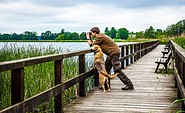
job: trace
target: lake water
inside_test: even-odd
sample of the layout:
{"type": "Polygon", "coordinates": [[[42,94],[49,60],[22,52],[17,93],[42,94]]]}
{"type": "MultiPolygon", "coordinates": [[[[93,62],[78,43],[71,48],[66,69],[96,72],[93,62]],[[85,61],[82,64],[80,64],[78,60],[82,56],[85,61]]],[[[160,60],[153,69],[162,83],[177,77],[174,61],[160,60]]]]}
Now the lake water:
{"type": "MultiPolygon", "coordinates": [[[[67,50],[71,51],[70,52],[78,50],[90,49],[90,48],[87,42],[0,42],[0,50],[6,46],[8,46],[16,44],[16,46],[21,46],[19,47],[31,45],[36,46],[41,46],[45,47],[52,46],[56,48],[57,48],[61,47],[64,51],[67,50]]],[[[121,45],[131,43],[129,42],[115,42],[119,45],[121,45]]]]}
{"type": "MultiPolygon", "coordinates": [[[[23,47],[25,47],[30,45],[35,47],[39,46],[38,47],[40,46],[47,47],[51,46],[55,48],[59,48],[60,47],[62,48],[62,52],[69,51],[71,52],[79,50],[91,49],[90,48],[87,42],[0,42],[0,50],[5,47],[5,46],[10,47],[13,45],[15,45],[19,47],[25,46],[23,47]]],[[[87,61],[91,61],[93,59],[94,55],[93,53],[90,53],[86,54],[86,59],[87,61]]],[[[131,42],[116,42],[118,45],[123,45],[130,44],[131,42]]],[[[105,58],[106,60],[106,55],[104,56],[105,58]]],[[[92,61],[90,64],[91,66],[92,61]]],[[[114,71],[112,70],[111,70],[112,72],[114,71]]],[[[132,42],[133,43],[134,43],[136,42],[132,42]]],[[[124,63],[125,65],[125,62],[124,63]]]]}
{"type": "Polygon", "coordinates": [[[0,49],[4,48],[5,46],[9,47],[7,46],[15,45],[19,47],[25,46],[23,47],[25,47],[30,45],[36,47],[34,46],[38,47],[37,46],[47,47],[51,46],[57,48],[61,47],[64,51],[67,50],[73,51],[78,50],[88,49],[89,47],[87,43],[83,42],[0,42],[0,49]]]}

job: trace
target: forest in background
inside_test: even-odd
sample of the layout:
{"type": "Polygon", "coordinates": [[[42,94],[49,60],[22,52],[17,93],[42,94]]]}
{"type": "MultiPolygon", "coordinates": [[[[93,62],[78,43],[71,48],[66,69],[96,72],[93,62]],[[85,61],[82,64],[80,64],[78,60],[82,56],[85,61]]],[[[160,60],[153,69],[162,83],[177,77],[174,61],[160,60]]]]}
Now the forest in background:
{"type": "MultiPolygon", "coordinates": [[[[112,38],[117,39],[127,40],[128,39],[135,39],[142,38],[153,39],[171,37],[180,36],[185,35],[185,18],[184,20],[180,20],[180,21],[174,24],[167,26],[168,27],[164,30],[160,29],[155,29],[155,28],[151,26],[144,31],[140,31],[135,33],[133,32],[129,32],[129,30],[125,28],[121,28],[117,29],[114,27],[110,28],[110,30],[107,26],[103,32],[112,38]]],[[[69,32],[64,30],[66,29],[61,29],[61,32],[57,33],[53,33],[50,31],[49,30],[45,32],[44,32],[40,34],[42,35],[38,36],[37,32],[33,31],[26,31],[20,34],[15,33],[7,34],[8,33],[1,34],[0,32],[0,40],[86,40],[85,33],[85,32],[80,33],[80,34],[76,32],[69,32]]]]}

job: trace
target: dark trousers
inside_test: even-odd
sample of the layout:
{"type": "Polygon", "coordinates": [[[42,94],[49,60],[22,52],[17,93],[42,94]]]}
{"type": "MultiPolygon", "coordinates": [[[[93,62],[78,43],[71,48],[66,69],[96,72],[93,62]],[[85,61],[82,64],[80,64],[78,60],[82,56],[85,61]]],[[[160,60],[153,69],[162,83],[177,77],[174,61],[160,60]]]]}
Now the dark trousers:
{"type": "MultiPolygon", "coordinates": [[[[131,81],[125,74],[121,69],[121,67],[119,57],[121,55],[117,54],[119,55],[114,55],[111,57],[107,57],[106,62],[105,60],[105,65],[107,73],[109,73],[110,75],[111,71],[112,66],[113,68],[115,73],[119,73],[118,76],[118,77],[125,85],[133,87],[133,85],[131,81]]],[[[110,79],[109,81],[109,86],[110,84],[110,79]]]]}

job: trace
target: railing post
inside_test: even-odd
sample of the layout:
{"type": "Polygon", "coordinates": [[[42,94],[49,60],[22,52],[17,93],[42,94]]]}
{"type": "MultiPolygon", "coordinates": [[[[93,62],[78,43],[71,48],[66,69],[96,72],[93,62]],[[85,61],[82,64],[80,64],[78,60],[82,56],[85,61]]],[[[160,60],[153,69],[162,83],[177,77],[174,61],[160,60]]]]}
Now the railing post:
{"type": "Polygon", "coordinates": [[[145,46],[146,48],[146,41],[143,45],[143,47],[144,51],[143,56],[146,55],[146,51],[145,46]]]}
{"type": "Polygon", "coordinates": [[[139,44],[138,45],[138,50],[140,51],[138,55],[138,59],[142,58],[141,57],[141,52],[142,54],[141,48],[142,50],[141,46],[142,48],[142,43],[141,43],[139,44]]]}
{"type": "MultiPolygon", "coordinates": [[[[182,74],[182,84],[185,85],[185,80],[184,82],[185,78],[185,64],[182,60],[181,74],[182,74]]],[[[185,105],[183,100],[182,103],[182,110],[185,110],[185,105]]]]}
{"type": "MultiPolygon", "coordinates": [[[[79,74],[86,72],[85,71],[85,54],[81,55],[79,55],[79,74]]],[[[85,85],[85,80],[79,83],[79,96],[86,96],[85,85]]]]}
{"type": "MultiPolygon", "coordinates": [[[[150,46],[150,43],[148,42],[145,44],[145,48],[150,46]]],[[[146,55],[150,50],[150,48],[147,48],[145,52],[146,55]]]]}
{"type": "MultiPolygon", "coordinates": [[[[177,62],[176,60],[176,66],[179,76],[181,76],[179,72],[180,70],[179,66],[180,68],[180,59],[178,55],[177,56],[177,60],[176,58],[177,62]]],[[[181,96],[180,89],[178,89],[178,98],[181,99],[181,96]]]]}
{"type": "Polygon", "coordinates": [[[183,86],[184,85],[184,81],[183,70],[183,61],[180,57],[179,61],[180,59],[180,69],[178,71],[182,81],[183,86]]]}
{"type": "Polygon", "coordinates": [[[136,56],[136,60],[138,60],[140,55],[140,44],[135,45],[137,46],[137,51],[139,51],[136,56]]]}
{"type": "MultiPolygon", "coordinates": [[[[177,55],[175,51],[173,49],[175,62],[175,66],[177,69],[177,65],[176,67],[177,63],[177,55]]],[[[175,79],[175,87],[177,88],[178,87],[177,84],[176,77],[175,79]]]]}
{"type": "Polygon", "coordinates": [[[13,105],[24,100],[24,68],[19,68],[17,69],[11,70],[11,92],[12,90],[11,97],[11,104],[13,105]]]}
{"type": "Polygon", "coordinates": [[[183,82],[184,87],[185,85],[185,62],[184,61],[182,67],[182,71],[183,81],[182,79],[183,82]]]}
{"type": "Polygon", "coordinates": [[[143,43],[143,45],[142,49],[144,49],[143,53],[143,57],[145,54],[145,50],[146,52],[145,45],[147,44],[143,43]]]}
{"type": "MultiPolygon", "coordinates": [[[[124,46],[121,46],[121,57],[124,57],[124,46]]],[[[124,69],[124,64],[125,60],[124,59],[121,63],[121,68],[124,69]]]]}
{"type": "MultiPolygon", "coordinates": [[[[184,84],[184,69],[183,71],[184,67],[184,62],[183,61],[179,56],[179,61],[178,61],[180,65],[179,64],[178,74],[179,74],[182,81],[183,86],[184,84]]],[[[185,110],[184,100],[183,102],[182,100],[182,110],[185,110]]],[[[180,99],[184,97],[181,96],[181,94],[179,90],[179,95],[180,99]]]]}
{"type": "Polygon", "coordinates": [[[145,56],[144,55],[144,50],[143,52],[144,44],[145,43],[141,43],[141,48],[139,49],[143,50],[141,52],[141,57],[145,56]]]}
{"type": "MultiPolygon", "coordinates": [[[[149,43],[151,42],[147,42],[146,47],[152,46],[153,45],[149,43]]],[[[146,51],[146,55],[149,51],[150,52],[151,47],[150,49],[149,47],[146,51]]]]}
{"type": "Polygon", "coordinates": [[[134,54],[134,62],[136,62],[137,58],[137,53],[136,55],[135,53],[137,50],[137,45],[135,43],[134,48],[134,52],[135,56],[134,54]]]}
{"type": "Polygon", "coordinates": [[[148,44],[150,45],[148,46],[152,46],[149,50],[149,52],[153,50],[155,48],[154,44],[156,44],[156,42],[152,42],[148,44]]]}
{"type": "MultiPolygon", "coordinates": [[[[62,83],[62,68],[63,60],[58,60],[54,62],[54,67],[55,81],[54,85],[57,85],[62,83]]],[[[55,113],[63,113],[63,107],[62,103],[63,105],[62,94],[63,93],[59,94],[58,95],[54,97],[54,101],[55,107],[54,106],[55,113]]]]}
{"type": "Polygon", "coordinates": [[[98,69],[94,69],[94,83],[95,87],[98,87],[99,85],[99,74],[97,70],[98,69]]]}
{"type": "MultiPolygon", "coordinates": [[[[95,67],[94,70],[94,86],[97,87],[99,86],[99,74],[97,69],[95,67]]],[[[94,54],[95,54],[95,53],[94,52],[94,54]]]]}
{"type": "MultiPolygon", "coordinates": [[[[133,54],[133,45],[130,45],[130,54],[133,54]]],[[[133,56],[131,56],[130,58],[130,62],[132,65],[133,61],[133,56]]]]}
{"type": "MultiPolygon", "coordinates": [[[[129,45],[127,45],[126,48],[126,56],[129,55],[129,45]]],[[[129,66],[129,57],[127,57],[126,62],[126,66],[129,66]]]]}

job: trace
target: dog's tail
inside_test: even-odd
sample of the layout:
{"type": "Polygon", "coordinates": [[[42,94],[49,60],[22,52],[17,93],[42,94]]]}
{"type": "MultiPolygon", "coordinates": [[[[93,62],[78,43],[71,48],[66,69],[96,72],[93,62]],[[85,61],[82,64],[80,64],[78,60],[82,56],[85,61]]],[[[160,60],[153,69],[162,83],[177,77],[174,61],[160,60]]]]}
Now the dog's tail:
{"type": "Polygon", "coordinates": [[[105,77],[109,77],[111,79],[116,77],[119,73],[115,73],[112,75],[109,74],[103,71],[99,72],[102,73],[105,77]]]}
{"type": "Polygon", "coordinates": [[[119,73],[115,73],[111,75],[109,74],[108,73],[108,77],[111,79],[116,77],[119,73]]]}

